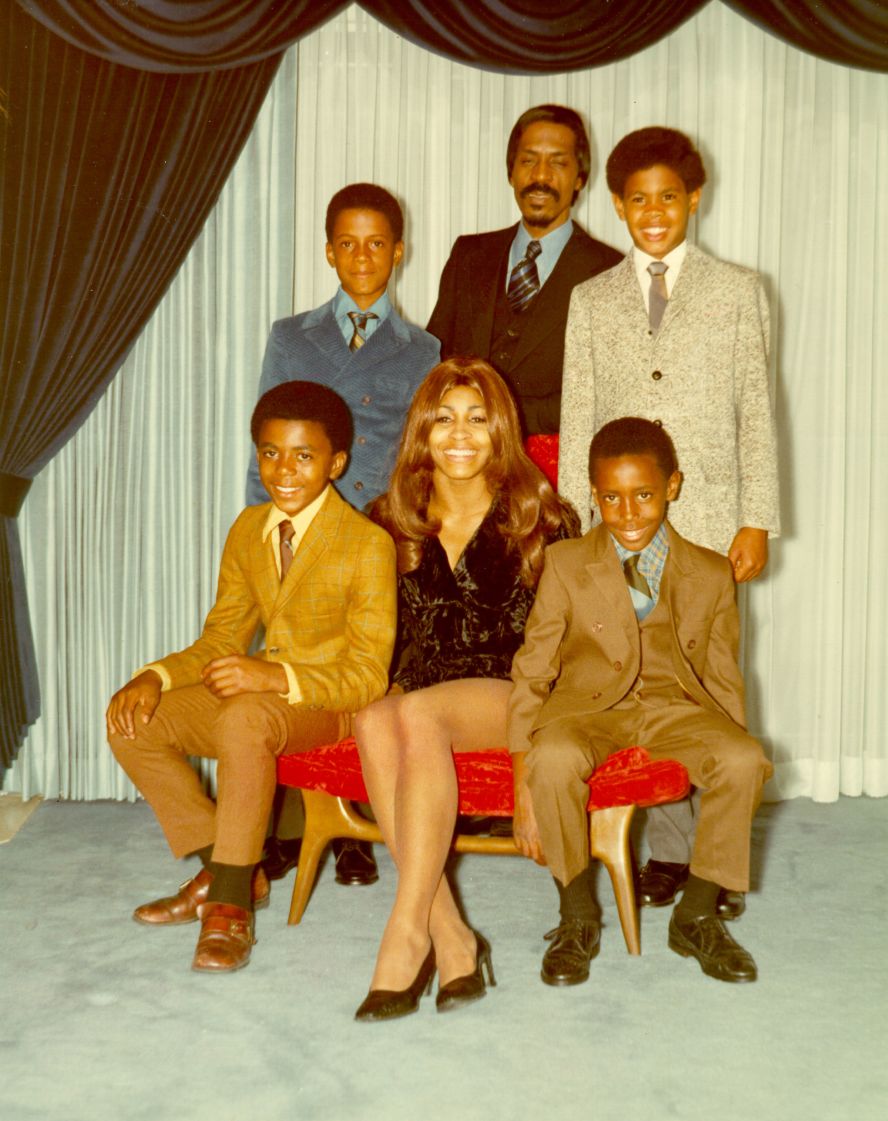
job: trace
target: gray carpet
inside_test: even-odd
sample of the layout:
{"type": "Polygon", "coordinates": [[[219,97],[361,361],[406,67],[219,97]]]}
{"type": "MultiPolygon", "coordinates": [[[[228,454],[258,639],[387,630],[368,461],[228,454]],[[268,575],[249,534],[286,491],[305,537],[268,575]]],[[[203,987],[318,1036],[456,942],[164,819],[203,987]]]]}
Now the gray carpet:
{"type": "Polygon", "coordinates": [[[888,800],[846,799],[828,806],[801,800],[764,807],[755,825],[755,862],[760,886],[734,932],[758,960],[760,981],[735,987],[705,978],[696,965],[665,947],[669,908],[643,912],[641,959],[626,955],[607,879],[600,885],[607,927],[590,983],[567,990],[548,989],[538,979],[543,933],[556,923],[556,896],[545,872],[518,858],[465,857],[457,873],[470,920],[491,939],[498,985],[481,1003],[442,1017],[427,998],[417,1015],[389,1024],[355,1024],[352,1013],[364,994],[395,881],[388,857],[380,851],[381,881],[371,888],[338,888],[328,861],[301,927],[285,925],[292,877],[274,887],[271,907],[258,915],[258,943],[248,969],[220,978],[194,974],[188,969],[198,927],[148,930],[129,920],[133,905],[168,891],[192,871],[171,858],[145,805],[44,803],[11,843],[0,848],[0,911],[4,965],[0,1118],[9,1121],[546,1121],[563,1118],[647,1121],[868,1121],[888,1115],[885,917],[888,894],[888,800]]]}

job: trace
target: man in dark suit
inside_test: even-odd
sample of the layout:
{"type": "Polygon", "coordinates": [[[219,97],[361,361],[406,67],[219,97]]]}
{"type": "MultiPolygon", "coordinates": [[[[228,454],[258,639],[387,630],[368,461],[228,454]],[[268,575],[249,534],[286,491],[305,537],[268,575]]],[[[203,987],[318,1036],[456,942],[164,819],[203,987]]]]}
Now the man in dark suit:
{"type": "Polygon", "coordinates": [[[507,147],[507,174],[522,216],[521,223],[503,230],[457,238],[441,277],[438,300],[427,329],[441,341],[442,359],[454,355],[476,355],[489,361],[506,378],[518,400],[526,435],[557,433],[559,426],[564,338],[569,299],[574,286],[619,262],[622,254],[591,237],[571,221],[571,209],[590,172],[590,144],[583,124],[576,111],[557,105],[541,105],[525,111],[513,127],[507,147]]]}

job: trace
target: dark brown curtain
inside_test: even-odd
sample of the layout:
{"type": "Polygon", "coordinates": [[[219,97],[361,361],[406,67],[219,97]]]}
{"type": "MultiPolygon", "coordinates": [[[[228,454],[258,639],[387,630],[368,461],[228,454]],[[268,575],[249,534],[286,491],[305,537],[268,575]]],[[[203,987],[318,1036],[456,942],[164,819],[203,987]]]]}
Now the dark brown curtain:
{"type": "Polygon", "coordinates": [[[888,70],[888,3],[884,0],[723,0],[730,6],[763,28],[804,51],[834,62],[865,69],[888,70]]]}
{"type": "MultiPolygon", "coordinates": [[[[199,49],[217,53],[227,68],[205,72],[159,73],[105,61],[72,45],[45,28],[11,0],[0,0],[0,88],[4,95],[0,120],[0,422],[0,774],[10,762],[39,711],[39,692],[16,517],[31,480],[81,425],[116,372],[202,227],[253,124],[279,62],[281,42],[273,40],[276,51],[259,49],[256,20],[223,26],[215,41],[208,25],[199,39],[199,49]],[[231,58],[241,46],[259,60],[231,69],[231,58]]],[[[288,5],[288,38],[298,31],[301,12],[305,30],[317,25],[332,5],[288,5]]],[[[91,3],[65,6],[100,16],[127,14],[127,6],[91,3]]],[[[156,34],[149,43],[152,62],[164,53],[156,34]]],[[[165,9],[213,7],[164,4],[165,9]]],[[[186,57],[185,71],[193,71],[194,55],[186,57]]],[[[167,54],[166,69],[178,64],[167,54]]],[[[172,42],[181,57],[184,45],[172,42]]]]}
{"type": "MultiPolygon", "coordinates": [[[[0,773],[10,762],[39,711],[39,693],[16,520],[31,480],[83,422],[113,376],[203,225],[252,125],[285,48],[347,5],[343,0],[0,0],[0,578],[0,773]]],[[[558,72],[616,61],[654,43],[703,6],[704,0],[499,0],[363,0],[362,6],[402,35],[456,60],[501,71],[558,72]]],[[[849,65],[888,70],[888,7],[878,0],[724,0],[745,15],[806,51],[849,65]]]]}

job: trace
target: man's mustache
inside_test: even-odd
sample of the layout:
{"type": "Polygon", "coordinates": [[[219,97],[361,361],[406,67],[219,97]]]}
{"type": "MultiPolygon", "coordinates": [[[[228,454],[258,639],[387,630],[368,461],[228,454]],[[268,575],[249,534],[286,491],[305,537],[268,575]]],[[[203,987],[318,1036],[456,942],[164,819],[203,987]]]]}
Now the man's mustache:
{"type": "Polygon", "coordinates": [[[549,185],[538,182],[530,182],[521,192],[522,199],[532,193],[544,192],[550,195],[557,200],[559,196],[556,190],[549,185]]]}

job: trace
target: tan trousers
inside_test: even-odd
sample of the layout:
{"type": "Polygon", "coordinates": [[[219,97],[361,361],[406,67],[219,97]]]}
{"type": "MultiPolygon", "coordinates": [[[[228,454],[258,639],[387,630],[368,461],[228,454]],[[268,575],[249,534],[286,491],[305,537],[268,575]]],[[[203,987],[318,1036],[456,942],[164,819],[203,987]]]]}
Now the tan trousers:
{"type": "Polygon", "coordinates": [[[291,706],[283,698],[271,693],[247,693],[220,701],[201,684],[165,692],[148,726],[137,719],[135,739],[128,740],[115,733],[108,739],[115,757],[148,803],[152,806],[174,855],[178,858],[213,843],[213,860],[232,865],[255,864],[260,860],[276,783],[276,756],[304,751],[350,734],[350,714],[291,706]],[[215,803],[205,794],[199,776],[186,757],[217,758],[217,799],[215,803]]]}
{"type": "Polygon", "coordinates": [[[748,891],[751,823],[760,801],[762,786],[773,771],[758,742],[727,718],[710,712],[687,700],[677,699],[657,707],[630,701],[602,713],[558,720],[536,732],[527,759],[528,781],[544,853],[551,871],[562,884],[568,884],[585,869],[589,860],[587,818],[585,807],[588,797],[587,778],[604,759],[622,747],[638,744],[646,748],[653,759],[673,759],[685,764],[691,783],[701,789],[700,809],[690,867],[694,875],[735,891],[748,891]]]}

